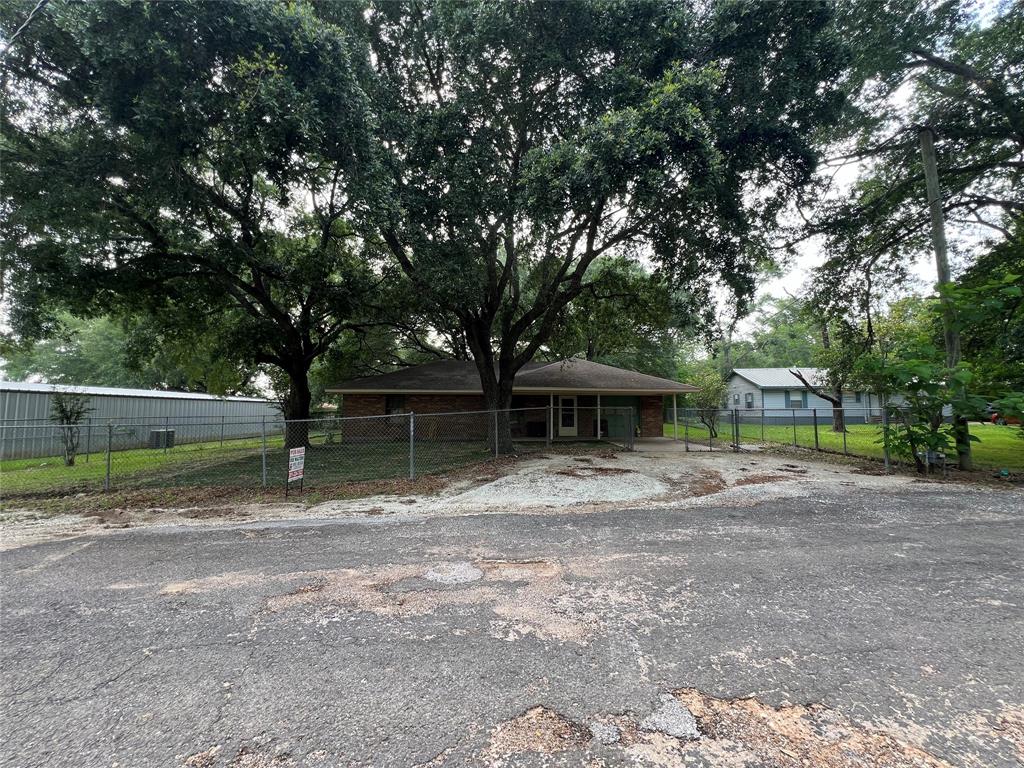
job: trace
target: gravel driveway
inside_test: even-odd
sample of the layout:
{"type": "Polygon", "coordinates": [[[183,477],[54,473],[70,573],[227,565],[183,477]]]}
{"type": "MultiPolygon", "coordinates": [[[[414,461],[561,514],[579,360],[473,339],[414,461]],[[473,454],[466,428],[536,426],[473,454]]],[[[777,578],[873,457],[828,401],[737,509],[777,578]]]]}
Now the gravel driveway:
{"type": "Polygon", "coordinates": [[[868,487],[823,486],[786,496],[736,493],[646,506],[426,516],[385,516],[113,531],[12,549],[2,559],[3,766],[117,766],[554,765],[1011,766],[1024,761],[1024,587],[1021,582],[1024,492],[879,481],[868,487]]]}

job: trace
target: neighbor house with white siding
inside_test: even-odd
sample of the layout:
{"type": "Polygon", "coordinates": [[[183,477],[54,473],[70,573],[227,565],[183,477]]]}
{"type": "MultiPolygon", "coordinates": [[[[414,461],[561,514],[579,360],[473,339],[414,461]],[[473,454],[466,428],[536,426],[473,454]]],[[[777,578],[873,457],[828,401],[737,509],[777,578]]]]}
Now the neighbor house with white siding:
{"type": "MultiPolygon", "coordinates": [[[[727,379],[728,386],[726,408],[744,410],[784,410],[795,411],[798,418],[806,420],[817,414],[824,420],[831,419],[832,403],[816,395],[793,372],[797,371],[816,387],[823,388],[824,371],[816,368],[795,368],[749,368],[733,369],[727,379]]],[[[866,391],[843,392],[843,406],[854,419],[862,415],[866,420],[879,415],[880,401],[878,396],[866,391]]]]}

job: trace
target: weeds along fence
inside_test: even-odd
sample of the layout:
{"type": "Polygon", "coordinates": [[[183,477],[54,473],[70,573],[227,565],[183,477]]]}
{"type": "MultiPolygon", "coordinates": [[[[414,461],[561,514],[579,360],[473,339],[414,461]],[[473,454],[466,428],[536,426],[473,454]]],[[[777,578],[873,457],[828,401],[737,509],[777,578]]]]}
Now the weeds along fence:
{"type": "MultiPolygon", "coordinates": [[[[637,418],[630,408],[575,409],[571,414],[547,407],[494,411],[419,414],[415,413],[286,421],[282,419],[121,422],[76,425],[28,424],[0,425],[0,431],[13,430],[17,435],[2,444],[31,446],[31,456],[4,456],[0,464],[0,495],[7,498],[142,488],[223,487],[252,490],[287,487],[289,474],[296,466],[295,448],[300,448],[303,490],[348,482],[406,478],[447,471],[510,452],[518,454],[544,450],[554,443],[577,441],[633,447],[637,418]],[[74,463],[68,466],[64,454],[69,442],[73,444],[74,463]]],[[[297,477],[289,487],[299,489],[297,477]]]]}

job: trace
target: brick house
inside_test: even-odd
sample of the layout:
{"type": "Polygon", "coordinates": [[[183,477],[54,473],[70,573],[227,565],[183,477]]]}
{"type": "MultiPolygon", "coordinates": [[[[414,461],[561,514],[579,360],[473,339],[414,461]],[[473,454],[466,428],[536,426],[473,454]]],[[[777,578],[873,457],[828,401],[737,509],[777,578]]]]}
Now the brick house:
{"type": "MultiPolygon", "coordinates": [[[[632,425],[641,437],[662,437],[665,398],[696,391],[691,385],[576,358],[557,362],[528,364],[516,375],[510,417],[514,438],[545,438],[549,433],[553,439],[586,439],[621,435],[632,425]]],[[[342,395],[341,416],[360,417],[407,414],[464,414],[462,429],[468,433],[487,429],[484,417],[471,415],[484,410],[484,402],[478,373],[472,361],[444,360],[345,382],[326,391],[342,395]]],[[[449,428],[455,417],[446,417],[449,428]]]]}

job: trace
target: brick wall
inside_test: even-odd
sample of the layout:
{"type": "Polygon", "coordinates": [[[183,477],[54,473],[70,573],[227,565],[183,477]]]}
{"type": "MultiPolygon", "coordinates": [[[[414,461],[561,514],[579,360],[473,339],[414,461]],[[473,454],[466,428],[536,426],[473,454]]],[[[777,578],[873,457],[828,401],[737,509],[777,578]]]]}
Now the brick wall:
{"type": "Polygon", "coordinates": [[[443,413],[473,411],[484,411],[483,395],[409,395],[406,399],[406,410],[412,411],[416,413],[443,413]]]}
{"type": "Polygon", "coordinates": [[[663,433],[663,397],[659,395],[641,396],[641,403],[640,426],[641,437],[647,438],[652,437],[661,437],[663,433]]]}
{"type": "Polygon", "coordinates": [[[361,395],[344,395],[342,405],[341,416],[348,417],[377,416],[385,414],[385,396],[371,394],[361,395]]]}

